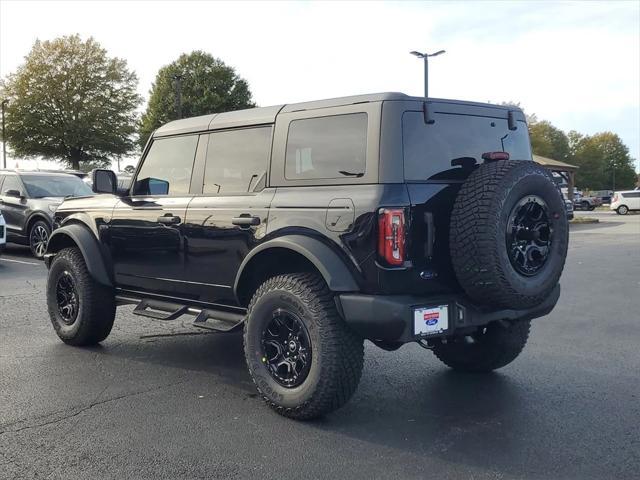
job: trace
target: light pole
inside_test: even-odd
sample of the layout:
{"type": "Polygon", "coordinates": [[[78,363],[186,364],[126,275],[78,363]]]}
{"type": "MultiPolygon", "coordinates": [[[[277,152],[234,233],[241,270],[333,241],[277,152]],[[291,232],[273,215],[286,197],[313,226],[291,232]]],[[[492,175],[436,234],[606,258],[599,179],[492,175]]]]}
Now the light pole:
{"type": "Polygon", "coordinates": [[[424,60],[424,80],[425,98],[428,98],[428,58],[437,56],[445,53],[445,50],[441,50],[432,54],[427,53],[423,53],[416,51],[412,51],[409,53],[415,56],[424,60]]]}
{"type": "Polygon", "coordinates": [[[6,99],[1,102],[1,107],[2,129],[2,139],[3,161],[3,168],[7,169],[6,168],[6,146],[5,123],[5,106],[8,102],[8,99],[6,99]]]}

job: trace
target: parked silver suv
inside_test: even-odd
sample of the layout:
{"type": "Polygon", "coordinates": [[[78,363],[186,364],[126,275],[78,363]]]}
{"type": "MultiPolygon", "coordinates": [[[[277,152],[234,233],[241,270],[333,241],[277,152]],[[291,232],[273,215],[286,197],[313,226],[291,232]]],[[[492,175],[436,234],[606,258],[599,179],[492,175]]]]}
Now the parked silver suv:
{"type": "Polygon", "coordinates": [[[20,244],[29,245],[33,254],[37,258],[42,258],[46,250],[53,223],[53,214],[58,206],[65,198],[88,195],[92,195],[91,188],[76,176],[63,173],[54,173],[34,171],[10,170],[0,170],[0,211],[3,215],[6,223],[7,241],[20,244]]]}

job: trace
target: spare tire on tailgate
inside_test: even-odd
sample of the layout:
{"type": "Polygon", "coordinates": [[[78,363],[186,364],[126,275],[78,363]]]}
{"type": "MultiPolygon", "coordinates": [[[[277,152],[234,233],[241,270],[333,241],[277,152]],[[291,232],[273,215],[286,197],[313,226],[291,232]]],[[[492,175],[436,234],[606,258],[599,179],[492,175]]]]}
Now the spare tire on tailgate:
{"type": "Polygon", "coordinates": [[[482,304],[514,309],[529,308],[542,302],[551,292],[558,282],[564,266],[568,243],[568,225],[563,198],[549,171],[531,161],[492,161],[483,164],[469,176],[456,197],[450,223],[450,249],[453,266],[459,283],[472,300],[482,304]]]}

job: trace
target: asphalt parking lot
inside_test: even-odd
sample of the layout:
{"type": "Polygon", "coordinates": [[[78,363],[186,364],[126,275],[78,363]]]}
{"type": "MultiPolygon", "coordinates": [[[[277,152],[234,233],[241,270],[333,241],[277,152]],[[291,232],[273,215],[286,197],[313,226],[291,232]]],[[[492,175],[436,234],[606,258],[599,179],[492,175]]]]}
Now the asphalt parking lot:
{"type": "Polygon", "coordinates": [[[640,475],[640,215],[617,216],[609,212],[575,212],[579,215],[599,217],[601,224],[573,226],[560,303],[549,316],[535,320],[530,341],[522,356],[506,368],[486,376],[455,374],[439,363],[431,353],[413,344],[387,353],[367,343],[364,374],[359,389],[346,407],[319,421],[300,423],[281,418],[261,403],[246,372],[240,336],[198,332],[185,323],[163,323],[132,316],[130,306],[119,309],[113,334],[97,348],[73,348],[60,343],[50,326],[44,301],[45,265],[30,258],[25,249],[11,246],[0,260],[0,478],[132,478],[294,478],[633,479],[640,475]]]}

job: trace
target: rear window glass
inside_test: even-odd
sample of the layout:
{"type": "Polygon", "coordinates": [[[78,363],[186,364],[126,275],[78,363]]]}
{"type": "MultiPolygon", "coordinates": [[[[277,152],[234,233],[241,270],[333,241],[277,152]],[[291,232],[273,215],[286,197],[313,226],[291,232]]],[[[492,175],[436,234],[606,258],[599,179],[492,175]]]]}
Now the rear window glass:
{"type": "Polygon", "coordinates": [[[532,160],[527,126],[524,121],[517,121],[517,130],[509,131],[507,119],[440,113],[434,113],[435,124],[425,124],[423,112],[405,112],[402,120],[405,179],[411,181],[427,180],[437,175],[439,180],[454,177],[460,168],[450,164],[453,160],[464,157],[472,157],[478,164],[483,163],[482,154],[486,152],[504,151],[509,153],[511,159],[524,160],[532,160]]]}
{"type": "Polygon", "coordinates": [[[363,113],[351,114],[295,120],[290,123],[288,135],[285,163],[285,179],[330,179],[350,177],[360,177],[364,175],[365,171],[367,131],[367,114],[363,113]]]}
{"type": "Polygon", "coordinates": [[[271,127],[260,127],[211,133],[209,139],[207,153],[203,193],[208,194],[243,193],[257,190],[264,186],[271,148],[271,127]]]}

